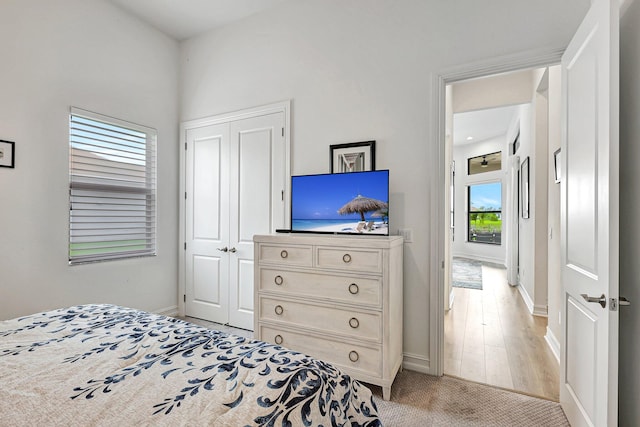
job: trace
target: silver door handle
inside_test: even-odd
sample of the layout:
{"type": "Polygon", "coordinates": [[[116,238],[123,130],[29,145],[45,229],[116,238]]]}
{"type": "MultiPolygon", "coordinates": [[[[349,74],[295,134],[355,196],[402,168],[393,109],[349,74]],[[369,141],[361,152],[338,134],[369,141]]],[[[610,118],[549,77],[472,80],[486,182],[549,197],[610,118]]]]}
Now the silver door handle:
{"type": "Polygon", "coordinates": [[[603,293],[600,297],[593,297],[589,296],[586,294],[581,294],[581,295],[587,302],[594,303],[598,303],[604,308],[606,307],[607,301],[606,297],[603,293]]]}
{"type": "Polygon", "coordinates": [[[228,248],[226,247],[222,247],[224,248],[217,248],[218,251],[224,252],[228,252],[228,248]]]}
{"type": "Polygon", "coordinates": [[[619,297],[619,303],[617,303],[621,306],[630,306],[631,304],[631,303],[626,297],[620,296],[619,297]]]}
{"type": "Polygon", "coordinates": [[[234,253],[238,252],[237,251],[235,247],[233,247],[229,249],[229,252],[234,253]]]}

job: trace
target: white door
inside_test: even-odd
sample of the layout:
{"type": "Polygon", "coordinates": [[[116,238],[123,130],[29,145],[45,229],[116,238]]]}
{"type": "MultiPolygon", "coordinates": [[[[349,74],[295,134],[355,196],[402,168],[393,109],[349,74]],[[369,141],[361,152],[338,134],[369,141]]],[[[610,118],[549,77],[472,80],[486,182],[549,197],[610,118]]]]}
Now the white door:
{"type": "Polygon", "coordinates": [[[561,404],[572,426],[617,426],[618,370],[618,312],[612,307],[611,299],[618,299],[618,162],[618,84],[619,74],[618,63],[619,9],[618,0],[594,0],[590,10],[567,49],[562,59],[563,87],[563,117],[562,166],[561,203],[563,307],[563,330],[560,393],[561,404]],[[601,298],[604,307],[597,303],[601,298]]]}
{"type": "Polygon", "coordinates": [[[187,142],[185,175],[186,203],[185,213],[186,249],[185,272],[186,279],[185,302],[185,311],[187,315],[220,323],[227,323],[229,308],[229,271],[228,252],[223,251],[229,244],[229,205],[230,201],[229,186],[229,125],[223,124],[206,126],[187,130],[186,135],[187,142]]]}
{"type": "Polygon", "coordinates": [[[246,329],[253,329],[254,276],[253,261],[254,256],[253,236],[257,234],[269,234],[277,228],[285,228],[285,210],[284,205],[285,173],[284,114],[278,113],[232,122],[230,129],[230,159],[230,187],[231,201],[229,205],[230,216],[229,255],[230,268],[229,295],[229,324],[246,329]]]}
{"type": "Polygon", "coordinates": [[[246,329],[253,329],[253,235],[270,233],[285,226],[285,191],[288,174],[286,163],[284,128],[285,124],[284,113],[275,113],[188,129],[186,135],[185,188],[186,192],[185,209],[186,252],[185,269],[185,313],[190,316],[246,329]]]}

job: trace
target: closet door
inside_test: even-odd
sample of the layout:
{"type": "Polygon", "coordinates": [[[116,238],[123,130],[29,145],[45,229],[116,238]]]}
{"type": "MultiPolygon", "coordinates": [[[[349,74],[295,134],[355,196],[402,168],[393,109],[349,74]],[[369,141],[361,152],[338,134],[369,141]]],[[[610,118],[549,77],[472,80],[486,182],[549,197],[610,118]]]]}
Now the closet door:
{"type": "Polygon", "coordinates": [[[185,189],[185,234],[186,238],[185,263],[185,311],[187,315],[224,324],[228,322],[229,302],[229,266],[228,253],[229,231],[229,142],[228,123],[201,127],[187,130],[186,136],[185,189]]]}
{"type": "Polygon", "coordinates": [[[284,113],[276,113],[232,122],[230,123],[230,191],[229,218],[230,222],[229,243],[229,276],[229,325],[253,330],[254,281],[253,236],[257,234],[270,234],[277,228],[285,228],[285,211],[284,194],[286,174],[285,167],[284,113]]]}

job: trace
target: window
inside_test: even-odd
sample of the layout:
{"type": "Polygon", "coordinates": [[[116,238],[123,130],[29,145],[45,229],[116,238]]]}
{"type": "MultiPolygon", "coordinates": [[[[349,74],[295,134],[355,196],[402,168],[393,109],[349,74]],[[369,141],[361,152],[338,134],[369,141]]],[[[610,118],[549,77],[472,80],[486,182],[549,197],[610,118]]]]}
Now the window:
{"type": "Polygon", "coordinates": [[[501,244],[502,218],[501,219],[502,193],[502,184],[499,182],[492,183],[472,185],[468,186],[468,241],[471,242],[493,244],[501,244]]]}
{"type": "Polygon", "coordinates": [[[70,264],[152,255],[156,254],[156,187],[155,158],[156,131],[152,129],[78,109],[72,107],[70,118],[70,207],[69,260],[70,264]]]}

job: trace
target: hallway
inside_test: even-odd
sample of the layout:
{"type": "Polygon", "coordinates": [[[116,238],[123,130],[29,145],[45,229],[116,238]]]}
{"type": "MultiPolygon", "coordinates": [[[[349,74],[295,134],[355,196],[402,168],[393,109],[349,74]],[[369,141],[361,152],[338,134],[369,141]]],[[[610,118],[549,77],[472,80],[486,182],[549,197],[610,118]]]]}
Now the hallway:
{"type": "Polygon", "coordinates": [[[518,391],[556,401],[559,401],[559,365],[544,338],[547,322],[546,318],[530,315],[516,287],[509,286],[506,279],[506,270],[482,265],[482,290],[459,288],[454,289],[455,300],[452,309],[445,314],[445,374],[518,391]]]}

